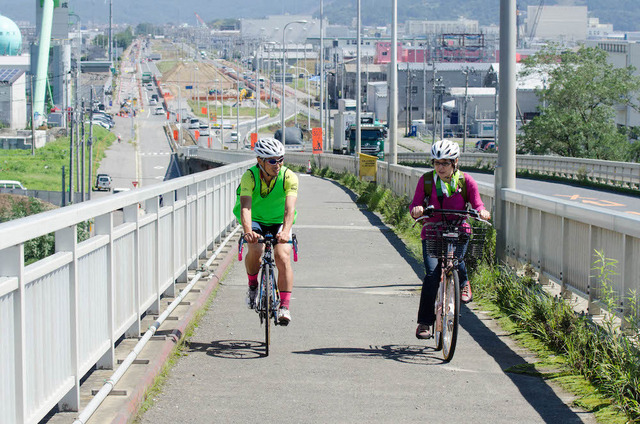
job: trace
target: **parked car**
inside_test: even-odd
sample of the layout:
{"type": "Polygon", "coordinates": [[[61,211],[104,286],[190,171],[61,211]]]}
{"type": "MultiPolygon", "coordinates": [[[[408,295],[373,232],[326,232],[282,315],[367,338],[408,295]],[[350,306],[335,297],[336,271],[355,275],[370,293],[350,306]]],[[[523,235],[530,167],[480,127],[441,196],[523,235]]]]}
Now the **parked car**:
{"type": "Polygon", "coordinates": [[[109,130],[111,129],[111,125],[108,122],[100,120],[95,119],[92,121],[85,121],[85,124],[97,125],[101,126],[106,129],[109,130]]]}
{"type": "Polygon", "coordinates": [[[490,139],[480,139],[482,140],[478,140],[475,145],[476,149],[481,150],[486,150],[486,146],[490,143],[494,143],[494,140],[490,139]]]}
{"type": "Polygon", "coordinates": [[[96,178],[95,190],[101,191],[105,190],[107,191],[111,191],[112,180],[110,176],[107,174],[98,174],[96,178]]]}
{"type": "Polygon", "coordinates": [[[13,180],[0,180],[0,188],[16,189],[27,190],[21,183],[21,182],[13,180]]]}
{"type": "Polygon", "coordinates": [[[236,131],[232,131],[231,134],[231,141],[233,142],[237,142],[238,140],[238,133],[236,131]]]}
{"type": "Polygon", "coordinates": [[[210,135],[209,130],[209,125],[201,122],[200,125],[199,132],[201,136],[206,136],[210,135]]]}

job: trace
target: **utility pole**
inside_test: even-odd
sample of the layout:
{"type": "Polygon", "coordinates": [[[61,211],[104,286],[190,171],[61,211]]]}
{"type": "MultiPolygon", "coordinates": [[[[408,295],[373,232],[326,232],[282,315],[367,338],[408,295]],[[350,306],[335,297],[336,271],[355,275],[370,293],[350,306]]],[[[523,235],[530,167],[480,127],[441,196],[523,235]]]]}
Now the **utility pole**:
{"type": "Polygon", "coordinates": [[[406,127],[405,132],[405,136],[409,137],[410,125],[410,111],[411,103],[410,99],[411,93],[411,76],[409,66],[409,61],[406,64],[406,95],[405,118],[405,125],[406,127]]]}
{"type": "MultiPolygon", "coordinates": [[[[361,153],[361,57],[360,59],[361,51],[361,0],[357,0],[357,43],[356,54],[357,58],[356,63],[356,153],[361,153]]],[[[343,70],[344,68],[344,57],[343,59],[343,70]]]]}
{"type": "Polygon", "coordinates": [[[320,0],[320,65],[319,69],[320,85],[319,112],[320,119],[319,124],[323,134],[323,142],[324,150],[327,151],[329,150],[328,139],[328,134],[325,133],[323,123],[324,93],[324,79],[325,75],[324,60],[324,48],[323,44],[324,40],[323,21],[323,0],[320,0]]]}
{"type": "Polygon", "coordinates": [[[426,78],[427,72],[427,52],[426,47],[423,51],[423,96],[424,94],[423,103],[423,116],[425,127],[426,129],[427,121],[427,76],[426,78]]]}
{"type": "Polygon", "coordinates": [[[93,147],[93,86],[91,86],[90,99],[90,116],[89,137],[88,146],[89,144],[89,160],[88,193],[88,199],[91,200],[91,193],[92,175],[93,147]]]}
{"type": "Polygon", "coordinates": [[[84,97],[82,101],[81,122],[81,191],[80,189],[81,195],[81,202],[84,202],[85,198],[85,163],[86,159],[85,148],[85,126],[84,122],[85,106],[84,97]]]}
{"type": "Polygon", "coordinates": [[[110,0],[109,11],[109,61],[111,62],[113,61],[112,42],[113,42],[112,35],[112,23],[113,25],[112,16],[112,12],[113,0],[110,0]]]}
{"type": "Polygon", "coordinates": [[[468,95],[469,73],[472,71],[468,67],[463,70],[463,74],[465,75],[465,89],[463,111],[463,150],[463,154],[466,150],[467,132],[467,117],[468,95]]]}
{"type": "Polygon", "coordinates": [[[31,152],[32,156],[35,156],[35,145],[36,141],[35,132],[35,121],[34,98],[34,75],[31,75],[30,82],[31,80],[30,89],[30,93],[31,115],[31,131],[32,135],[31,152]]]}
{"type": "MultiPolygon", "coordinates": [[[[76,112],[75,115],[76,124],[75,127],[76,131],[75,140],[76,164],[75,171],[76,169],[76,180],[75,184],[79,189],[80,183],[80,154],[79,150],[80,142],[80,124],[79,95],[80,70],[79,67],[80,58],[78,57],[76,72],[75,100],[75,104],[74,108],[76,112]]],[[[71,201],[74,202],[75,198],[71,201]]],[[[71,194],[74,196],[74,193],[71,194]]]]}
{"type": "Polygon", "coordinates": [[[432,83],[432,144],[435,143],[436,131],[436,89],[435,91],[436,85],[436,75],[435,62],[436,61],[432,62],[433,69],[432,76],[433,74],[432,83]]]}
{"type": "Polygon", "coordinates": [[[237,138],[236,143],[237,147],[236,150],[240,150],[240,129],[239,124],[240,102],[240,81],[238,78],[237,83],[237,105],[236,109],[237,113],[236,120],[236,136],[237,138]]]}
{"type": "Polygon", "coordinates": [[[70,127],[69,136],[70,140],[69,169],[69,204],[73,204],[73,192],[74,188],[73,179],[74,153],[74,144],[75,122],[75,103],[69,112],[70,116],[70,127]]]}
{"type": "Polygon", "coordinates": [[[390,137],[389,138],[389,157],[386,161],[390,164],[397,164],[397,117],[398,103],[397,70],[397,0],[392,0],[392,17],[391,24],[392,28],[391,35],[391,71],[389,88],[389,109],[388,124],[390,137]]]}
{"type": "Polygon", "coordinates": [[[506,202],[502,189],[516,189],[515,167],[516,163],[515,147],[516,119],[516,0],[500,0],[500,72],[499,81],[500,85],[499,102],[499,142],[498,159],[495,169],[495,203],[494,224],[496,231],[496,255],[499,263],[506,263],[507,251],[507,240],[506,236],[507,224],[507,213],[506,202]]]}

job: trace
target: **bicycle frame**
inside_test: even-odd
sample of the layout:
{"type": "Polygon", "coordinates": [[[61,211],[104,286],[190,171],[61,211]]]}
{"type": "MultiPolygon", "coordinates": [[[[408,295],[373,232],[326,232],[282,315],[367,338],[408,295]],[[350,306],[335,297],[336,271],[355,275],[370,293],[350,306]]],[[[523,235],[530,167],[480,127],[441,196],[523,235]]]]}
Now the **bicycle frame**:
{"type": "MultiPolygon", "coordinates": [[[[276,312],[280,304],[280,292],[277,283],[276,272],[276,268],[273,251],[274,245],[278,243],[273,236],[269,234],[258,240],[258,243],[264,244],[265,248],[261,258],[259,284],[254,308],[260,319],[260,323],[265,325],[265,356],[269,356],[270,334],[270,324],[269,320],[273,319],[275,325],[279,325],[276,312]]],[[[294,262],[297,262],[297,239],[294,233],[291,240],[287,243],[293,244],[294,262]]],[[[243,233],[239,241],[238,259],[242,261],[242,254],[243,246],[245,242],[243,233]]]]}
{"type": "Polygon", "coordinates": [[[426,242],[425,247],[430,255],[438,258],[441,274],[434,307],[436,319],[433,329],[436,341],[436,350],[443,350],[444,361],[450,361],[455,351],[459,321],[460,299],[460,289],[457,268],[459,262],[463,260],[472,235],[471,228],[464,225],[466,217],[470,216],[484,222],[474,210],[465,211],[437,209],[430,207],[425,210],[426,214],[415,221],[429,217],[434,213],[440,213],[441,221],[436,223],[425,223],[428,239],[432,243],[426,242]],[[434,224],[432,227],[427,224],[434,224]]]}

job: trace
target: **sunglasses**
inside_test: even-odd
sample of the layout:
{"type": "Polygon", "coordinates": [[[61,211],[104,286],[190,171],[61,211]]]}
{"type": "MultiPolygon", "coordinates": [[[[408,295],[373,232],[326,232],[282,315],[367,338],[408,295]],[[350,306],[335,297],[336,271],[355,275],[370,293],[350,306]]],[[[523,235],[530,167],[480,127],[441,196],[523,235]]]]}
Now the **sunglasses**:
{"type": "Polygon", "coordinates": [[[434,166],[447,167],[451,166],[453,164],[449,161],[443,162],[434,161],[434,166]]]}
{"type": "Polygon", "coordinates": [[[271,165],[274,165],[283,163],[284,159],[283,157],[278,157],[280,158],[273,158],[265,159],[265,161],[271,165]]]}

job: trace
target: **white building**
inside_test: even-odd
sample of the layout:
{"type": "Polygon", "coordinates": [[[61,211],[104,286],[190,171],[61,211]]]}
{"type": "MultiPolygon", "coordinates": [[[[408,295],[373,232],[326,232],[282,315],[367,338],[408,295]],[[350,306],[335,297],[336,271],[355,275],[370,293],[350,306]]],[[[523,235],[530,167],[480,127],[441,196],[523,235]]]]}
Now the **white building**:
{"type": "MultiPolygon", "coordinates": [[[[637,68],[633,75],[640,76],[640,44],[636,41],[632,41],[620,39],[602,39],[600,40],[593,40],[587,41],[586,45],[590,47],[597,47],[602,49],[608,53],[608,60],[615,68],[623,68],[629,66],[637,68]]],[[[620,125],[633,127],[640,126],[640,113],[636,111],[630,106],[623,106],[619,105],[616,109],[616,124],[620,125]]],[[[636,98],[635,103],[639,100],[636,98]]]]}
{"type": "Polygon", "coordinates": [[[477,20],[471,20],[462,17],[455,21],[439,21],[417,20],[408,20],[405,25],[405,36],[432,35],[438,35],[448,33],[479,33],[479,25],[477,20]]]}
{"type": "Polygon", "coordinates": [[[575,41],[586,40],[587,36],[588,18],[587,6],[541,6],[527,6],[526,36],[544,40],[575,41]]]}
{"type": "Polygon", "coordinates": [[[8,68],[0,68],[0,122],[12,129],[24,129],[27,125],[26,79],[26,75],[24,70],[8,68]]]}
{"type": "MultiPolygon", "coordinates": [[[[305,43],[308,37],[320,37],[320,20],[316,19],[309,15],[279,15],[275,16],[268,16],[263,19],[240,19],[240,36],[245,39],[252,38],[264,41],[271,41],[282,44],[284,27],[291,22],[305,20],[307,24],[296,23],[287,26],[287,33],[285,37],[285,44],[294,43],[305,43]]],[[[328,24],[325,18],[324,27],[328,24]]]]}

